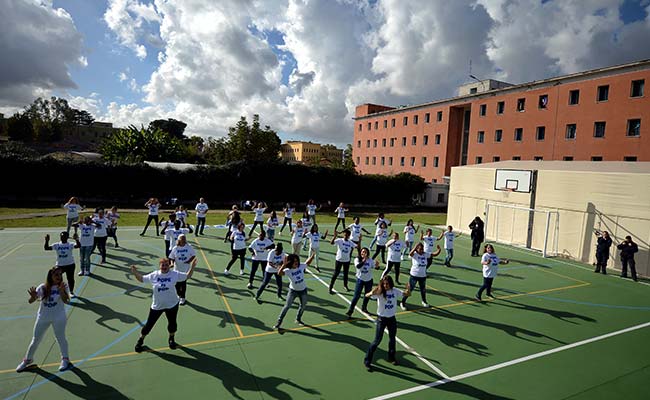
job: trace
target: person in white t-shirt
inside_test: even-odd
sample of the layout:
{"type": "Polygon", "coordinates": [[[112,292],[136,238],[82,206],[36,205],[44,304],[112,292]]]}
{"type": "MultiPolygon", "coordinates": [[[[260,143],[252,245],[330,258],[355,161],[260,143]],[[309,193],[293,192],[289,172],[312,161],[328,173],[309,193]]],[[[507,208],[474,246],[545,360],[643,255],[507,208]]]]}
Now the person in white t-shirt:
{"type": "Polygon", "coordinates": [[[448,267],[452,267],[450,263],[453,258],[454,252],[454,240],[462,235],[459,231],[458,233],[453,232],[453,226],[448,226],[446,231],[442,231],[437,240],[444,238],[444,247],[446,251],[446,256],[444,264],[448,267]]]}
{"type": "Polygon", "coordinates": [[[313,258],[311,257],[306,260],[305,264],[301,264],[299,256],[295,254],[288,254],[283,265],[278,269],[278,276],[287,276],[289,279],[289,290],[284,307],[282,309],[276,323],[272,329],[282,330],[281,325],[288,310],[292,305],[296,297],[299,297],[300,305],[296,318],[296,323],[302,326],[305,325],[302,318],[307,302],[307,287],[304,274],[306,269],[310,265],[313,258]]]}
{"type": "Polygon", "coordinates": [[[364,359],[364,364],[368,371],[372,371],[372,363],[374,354],[384,335],[384,330],[388,331],[389,338],[388,351],[388,359],[393,365],[397,365],[396,354],[396,339],[397,325],[395,316],[397,307],[398,300],[404,296],[410,295],[410,291],[408,287],[405,291],[395,288],[393,281],[391,276],[387,275],[381,279],[380,284],[365,296],[377,300],[378,304],[377,309],[377,315],[375,337],[368,350],[364,359]]]}
{"type": "Polygon", "coordinates": [[[377,234],[381,227],[382,222],[386,224],[386,227],[391,226],[392,222],[389,220],[385,218],[384,213],[378,213],[378,216],[374,222],[374,225],[376,225],[376,228],[375,235],[372,240],[369,247],[371,251],[377,240],[377,234]]]}
{"type": "Polygon", "coordinates": [[[233,205],[227,216],[226,224],[227,228],[227,231],[224,238],[224,243],[230,240],[231,234],[236,231],[239,224],[242,220],[241,215],[237,206],[233,205]]]}
{"type": "Polygon", "coordinates": [[[249,238],[251,237],[255,228],[259,225],[261,230],[264,231],[264,213],[267,207],[264,202],[258,202],[255,208],[252,210],[255,214],[253,224],[249,233],[249,238]]]}
{"type": "MultiPolygon", "coordinates": [[[[67,225],[66,231],[69,235],[70,228],[75,224],[79,222],[79,212],[84,209],[79,203],[78,198],[73,196],[63,206],[67,211],[66,217],[67,225]]],[[[76,226],[75,228],[75,233],[77,233],[76,226]]]]}
{"type": "Polygon", "coordinates": [[[109,220],[110,224],[107,228],[107,237],[112,237],[115,243],[114,247],[117,248],[119,247],[118,240],[116,234],[118,226],[118,222],[120,215],[116,206],[113,206],[106,214],[106,218],[109,220]]]}
{"type": "Polygon", "coordinates": [[[151,197],[144,205],[144,207],[148,208],[148,216],[146,224],[141,233],[140,236],[144,236],[152,220],[155,224],[157,234],[155,235],[160,236],[159,229],[159,210],[161,205],[157,198],[151,197]]]}
{"type": "Polygon", "coordinates": [[[290,232],[292,229],[292,222],[293,214],[295,210],[291,205],[290,203],[286,203],[286,205],[284,209],[283,210],[284,213],[283,224],[280,230],[280,235],[287,224],[289,225],[290,232]]]}
{"type": "Polygon", "coordinates": [[[193,260],[187,273],[171,270],[171,265],[168,259],[164,258],[159,260],[159,269],[146,275],[142,275],[137,269],[136,265],[131,265],[131,271],[134,275],[137,281],[151,284],[153,293],[152,298],[152,304],[149,311],[145,326],[141,329],[141,334],[135,346],[135,351],[139,353],[144,350],[144,339],[150,332],[155,325],[160,316],[165,313],[168,323],[167,328],[169,335],[168,342],[170,349],[176,349],[178,345],[175,341],[175,336],[177,329],[177,317],[180,299],[175,289],[175,284],[181,281],[185,281],[192,276],[196,262],[196,258],[193,260]]]}
{"type": "Polygon", "coordinates": [[[347,317],[351,317],[355,307],[361,297],[361,291],[364,291],[364,297],[362,303],[362,312],[369,313],[367,306],[370,298],[365,296],[367,294],[373,289],[373,270],[379,267],[378,261],[370,259],[370,250],[364,247],[361,251],[361,256],[354,259],[354,263],[356,270],[356,281],[354,294],[349,307],[346,313],[347,317]]]}
{"type": "Polygon", "coordinates": [[[345,203],[341,202],[335,211],[337,215],[337,220],[336,224],[334,228],[335,232],[338,228],[340,222],[344,228],[346,227],[345,222],[345,213],[349,211],[349,209],[345,208],[344,204],[345,203]]]}
{"type": "Polygon", "coordinates": [[[302,241],[308,231],[303,226],[302,220],[297,220],[296,227],[291,230],[292,233],[291,242],[293,253],[299,256],[302,246],[302,241]]]}
{"type": "Polygon", "coordinates": [[[361,236],[362,231],[369,235],[372,233],[364,228],[360,223],[359,217],[353,217],[353,223],[347,227],[351,232],[351,239],[357,249],[358,257],[360,257],[362,234],[361,236]]]}
{"type": "Polygon", "coordinates": [[[306,210],[305,210],[311,220],[312,223],[316,223],[316,211],[320,210],[321,206],[316,204],[314,200],[312,199],[311,198],[306,206],[306,210]]]}
{"type": "Polygon", "coordinates": [[[272,210],[269,217],[266,222],[266,229],[267,237],[271,240],[273,241],[275,237],[275,232],[277,228],[279,225],[279,221],[275,210],[272,210]]]}
{"type": "Polygon", "coordinates": [[[427,228],[426,233],[421,233],[420,240],[424,246],[424,251],[427,256],[427,269],[432,265],[433,259],[434,246],[436,245],[437,237],[433,236],[433,231],[431,228],[427,228]]]}
{"type": "Polygon", "coordinates": [[[253,289],[253,283],[255,275],[260,265],[262,268],[262,276],[266,268],[269,250],[275,248],[275,244],[271,240],[267,238],[264,229],[259,234],[257,238],[252,241],[248,248],[252,254],[252,259],[251,270],[247,287],[249,289],[253,289]]]}
{"type": "Polygon", "coordinates": [[[320,243],[321,240],[325,240],[328,234],[328,229],[322,236],[319,232],[318,225],[314,224],[307,235],[310,245],[309,249],[309,253],[310,257],[313,256],[316,262],[315,268],[319,273],[321,272],[319,267],[320,243]]]}
{"type": "Polygon", "coordinates": [[[80,246],[80,271],[78,275],[90,275],[91,261],[91,256],[95,242],[94,238],[95,224],[93,221],[91,216],[85,216],[82,224],[76,224],[76,226],[79,230],[80,246]]]}
{"type": "Polygon", "coordinates": [[[255,298],[259,305],[263,303],[260,298],[262,293],[269,283],[272,277],[275,276],[277,288],[277,296],[279,300],[284,300],[282,296],[282,278],[278,273],[279,268],[285,263],[286,255],[284,252],[282,243],[278,243],[273,251],[269,252],[267,258],[267,262],[264,273],[264,279],[257,292],[255,298]]]}
{"type": "Polygon", "coordinates": [[[165,256],[168,257],[171,250],[175,242],[173,242],[171,236],[174,229],[177,218],[175,213],[170,213],[168,216],[169,220],[166,221],[164,217],[160,220],[160,226],[162,227],[161,234],[163,235],[165,246],[165,256]]]}
{"type": "MultiPolygon", "coordinates": [[[[424,252],[424,247],[422,243],[418,243],[410,253],[412,264],[410,271],[409,282],[407,287],[411,290],[415,289],[416,283],[419,287],[421,297],[422,307],[429,307],[429,306],[426,300],[426,288],[427,266],[427,256],[424,252]]],[[[406,310],[406,301],[409,295],[405,295],[402,299],[400,306],[402,310],[406,310]]],[[[433,253],[434,257],[442,251],[438,245],[437,250],[433,253]]]]}
{"type": "Polygon", "coordinates": [[[77,234],[75,233],[73,238],[76,243],[71,243],[68,241],[69,235],[65,230],[60,233],[60,241],[49,246],[50,235],[46,233],[45,237],[44,250],[48,251],[53,250],[57,253],[56,267],[66,274],[71,296],[76,297],[74,293],[75,279],[74,277],[75,263],[73,254],[75,249],[77,249],[81,247],[77,234]]]}
{"type": "Polygon", "coordinates": [[[69,362],[68,343],[65,335],[66,321],[66,317],[64,305],[69,303],[70,298],[67,287],[62,279],[62,272],[60,268],[54,267],[48,271],[45,283],[40,285],[36,288],[31,286],[28,290],[29,296],[28,303],[31,304],[38,300],[40,304],[33,330],[33,335],[26,354],[21,363],[17,366],[16,371],[21,372],[31,367],[35,367],[33,360],[34,354],[43,338],[49,326],[52,326],[62,357],[59,371],[64,371],[74,366],[69,362]]]}
{"type": "Polygon", "coordinates": [[[181,224],[184,229],[187,225],[186,220],[188,215],[187,211],[183,205],[179,205],[175,210],[176,219],[177,219],[182,222],[181,223],[181,224]]]}
{"type": "Polygon", "coordinates": [[[197,222],[194,232],[196,236],[200,235],[204,235],[204,231],[206,222],[206,217],[209,210],[208,206],[205,202],[205,198],[201,197],[195,207],[197,222]]]}
{"type": "Polygon", "coordinates": [[[393,268],[395,269],[395,282],[399,285],[401,284],[399,280],[401,263],[402,257],[402,251],[405,247],[405,243],[399,239],[399,233],[393,231],[392,238],[386,243],[386,247],[388,250],[388,262],[385,269],[382,274],[382,278],[390,273],[393,268]]]}
{"type": "Polygon", "coordinates": [[[352,251],[354,244],[350,239],[351,233],[347,228],[343,232],[343,238],[339,238],[335,234],[330,243],[337,246],[337,250],[335,260],[335,269],[329,285],[329,293],[334,294],[333,288],[340,272],[343,270],[343,279],[345,291],[350,291],[348,284],[348,277],[352,251]]]}
{"type": "MultiPolygon", "coordinates": [[[[181,221],[176,219],[173,224],[172,230],[166,226],[166,231],[162,233],[169,237],[169,247],[166,251],[166,256],[169,258],[170,253],[172,249],[176,244],[178,239],[181,235],[186,235],[193,232],[191,228],[181,228],[181,221]]],[[[171,216],[174,214],[170,214],[170,218],[171,216]]]]}
{"type": "Polygon", "coordinates": [[[392,234],[392,230],[390,234],[389,234],[386,222],[382,221],[379,226],[376,232],[374,242],[376,242],[376,249],[374,254],[372,257],[373,261],[379,255],[381,255],[382,263],[386,264],[385,249],[386,251],[386,244],[390,235],[392,234]]]}
{"type": "MultiPolygon", "coordinates": [[[[172,248],[168,257],[172,262],[173,270],[178,272],[187,273],[196,259],[196,254],[191,245],[187,242],[185,234],[180,234],[176,242],[176,245],[172,248]]],[[[183,280],[176,283],[175,287],[177,294],[180,297],[179,304],[184,305],[186,301],[187,281],[183,280]]],[[[176,222],[180,225],[180,221],[176,222]]],[[[188,228],[180,228],[184,230],[188,228]]]]}
{"type": "Polygon", "coordinates": [[[237,230],[231,233],[230,239],[231,243],[231,259],[223,273],[228,276],[230,269],[237,259],[241,260],[240,261],[240,275],[244,275],[246,250],[247,246],[246,242],[247,238],[245,232],[244,233],[245,225],[241,222],[237,225],[237,230]]]}
{"type": "Polygon", "coordinates": [[[108,236],[107,228],[109,227],[111,223],[109,219],[105,217],[103,209],[98,209],[97,216],[92,219],[95,225],[94,238],[93,253],[95,248],[98,248],[101,258],[101,262],[102,264],[106,262],[106,244],[108,236]]]}
{"type": "Polygon", "coordinates": [[[487,243],[484,247],[484,253],[481,260],[483,276],[483,284],[475,296],[478,301],[482,301],[481,295],[485,289],[487,293],[487,296],[493,299],[492,288],[493,281],[497,274],[499,264],[508,264],[510,260],[506,259],[501,260],[496,254],[492,245],[487,243]]]}
{"type": "Polygon", "coordinates": [[[409,219],[403,231],[404,237],[405,246],[403,250],[403,256],[408,255],[412,249],[415,240],[415,236],[418,231],[420,226],[415,227],[413,219],[409,219]]]}
{"type": "Polygon", "coordinates": [[[312,220],[309,215],[305,211],[302,218],[301,218],[303,229],[304,227],[305,233],[305,234],[302,241],[302,251],[306,251],[308,247],[307,246],[309,242],[308,234],[310,231],[313,224],[312,220]]]}

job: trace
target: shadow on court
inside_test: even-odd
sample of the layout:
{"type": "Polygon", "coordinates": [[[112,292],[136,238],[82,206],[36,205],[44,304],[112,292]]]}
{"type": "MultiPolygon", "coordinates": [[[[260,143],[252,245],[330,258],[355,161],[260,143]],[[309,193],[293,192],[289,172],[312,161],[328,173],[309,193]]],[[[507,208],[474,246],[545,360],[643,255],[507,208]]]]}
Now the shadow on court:
{"type": "Polygon", "coordinates": [[[77,302],[73,303],[74,307],[94,312],[100,317],[94,322],[114,332],[120,332],[120,330],[107,325],[106,322],[113,320],[118,320],[125,324],[131,325],[137,323],[143,326],[143,323],[134,316],[116,311],[104,304],[94,302],[88,299],[78,297],[77,302]]]}
{"type": "Polygon", "coordinates": [[[94,380],[90,375],[77,367],[74,368],[69,372],[76,375],[82,380],[81,384],[72,382],[61,378],[61,376],[53,374],[37,367],[37,368],[29,370],[39,375],[57,385],[63,389],[67,390],[70,394],[83,399],[93,399],[97,398],[108,399],[130,399],[114,387],[94,380]]]}
{"type": "Polygon", "coordinates": [[[281,389],[282,385],[287,385],[300,390],[304,392],[303,396],[320,394],[320,392],[314,389],[305,388],[287,379],[277,377],[273,376],[265,378],[242,369],[231,363],[223,360],[187,347],[180,346],[179,350],[183,351],[188,357],[168,352],[159,352],[155,350],[150,350],[151,354],[155,354],[162,359],[176,365],[209,375],[221,381],[232,397],[239,399],[244,399],[236,392],[240,391],[257,392],[262,392],[270,397],[275,399],[288,400],[293,399],[292,395],[286,392],[281,389]]]}

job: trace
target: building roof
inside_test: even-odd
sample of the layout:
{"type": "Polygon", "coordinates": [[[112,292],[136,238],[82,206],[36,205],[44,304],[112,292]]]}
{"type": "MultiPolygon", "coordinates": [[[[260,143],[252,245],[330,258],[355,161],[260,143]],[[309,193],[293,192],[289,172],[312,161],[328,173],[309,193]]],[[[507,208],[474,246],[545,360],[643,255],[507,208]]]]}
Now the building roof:
{"type": "Polygon", "coordinates": [[[453,168],[490,169],[505,169],[528,170],[563,171],[601,173],[621,173],[650,174],[650,162],[601,161],[518,161],[509,160],[498,162],[452,167],[453,168]]]}
{"type": "Polygon", "coordinates": [[[576,80],[578,81],[587,79],[594,75],[623,73],[632,70],[641,70],[650,68],[650,59],[646,59],[630,63],[599,68],[550,78],[513,85],[505,88],[489,90],[477,93],[437,100],[430,102],[415,105],[399,107],[358,117],[353,117],[353,120],[359,120],[378,116],[382,115],[386,115],[438,105],[449,103],[467,102],[477,98],[481,98],[516,91],[533,89],[560,83],[564,80],[576,80]]]}
{"type": "Polygon", "coordinates": [[[178,163],[162,162],[158,162],[144,161],[144,163],[151,167],[161,169],[171,168],[172,169],[182,171],[206,166],[208,165],[202,164],[178,163]]]}

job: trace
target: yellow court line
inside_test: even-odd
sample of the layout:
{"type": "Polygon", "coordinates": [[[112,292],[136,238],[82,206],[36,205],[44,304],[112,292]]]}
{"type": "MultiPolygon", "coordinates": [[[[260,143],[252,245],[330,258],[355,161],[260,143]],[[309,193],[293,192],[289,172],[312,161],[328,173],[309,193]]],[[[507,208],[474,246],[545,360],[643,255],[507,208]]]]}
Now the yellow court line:
{"type": "Polygon", "coordinates": [[[7,253],[1,257],[0,256],[0,260],[2,260],[10,255],[19,249],[24,246],[24,244],[20,244],[7,253]]]}
{"type": "Polygon", "coordinates": [[[211,276],[213,280],[216,285],[220,295],[235,326],[239,334],[239,337],[245,337],[228,302],[215,275],[215,274],[199,242],[197,237],[195,240],[202,255],[210,272],[211,276]]]}
{"type": "Polygon", "coordinates": [[[585,284],[587,284],[588,283],[579,279],[568,276],[558,273],[557,272],[549,271],[543,268],[536,268],[534,269],[543,272],[561,277],[577,282],[585,284]]]}
{"type": "Polygon", "coordinates": [[[428,288],[436,292],[440,293],[446,297],[453,301],[458,302],[458,297],[455,296],[449,293],[438,289],[428,285],[426,285],[427,287],[428,288]]]}

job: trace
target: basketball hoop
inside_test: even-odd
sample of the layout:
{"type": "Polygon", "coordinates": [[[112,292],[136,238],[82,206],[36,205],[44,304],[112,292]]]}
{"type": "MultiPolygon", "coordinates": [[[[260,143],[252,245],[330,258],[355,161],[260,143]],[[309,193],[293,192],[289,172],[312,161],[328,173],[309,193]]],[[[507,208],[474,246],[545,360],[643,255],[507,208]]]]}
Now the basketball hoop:
{"type": "Polygon", "coordinates": [[[513,188],[504,187],[500,187],[496,189],[500,191],[510,192],[514,192],[516,190],[513,188]]]}

